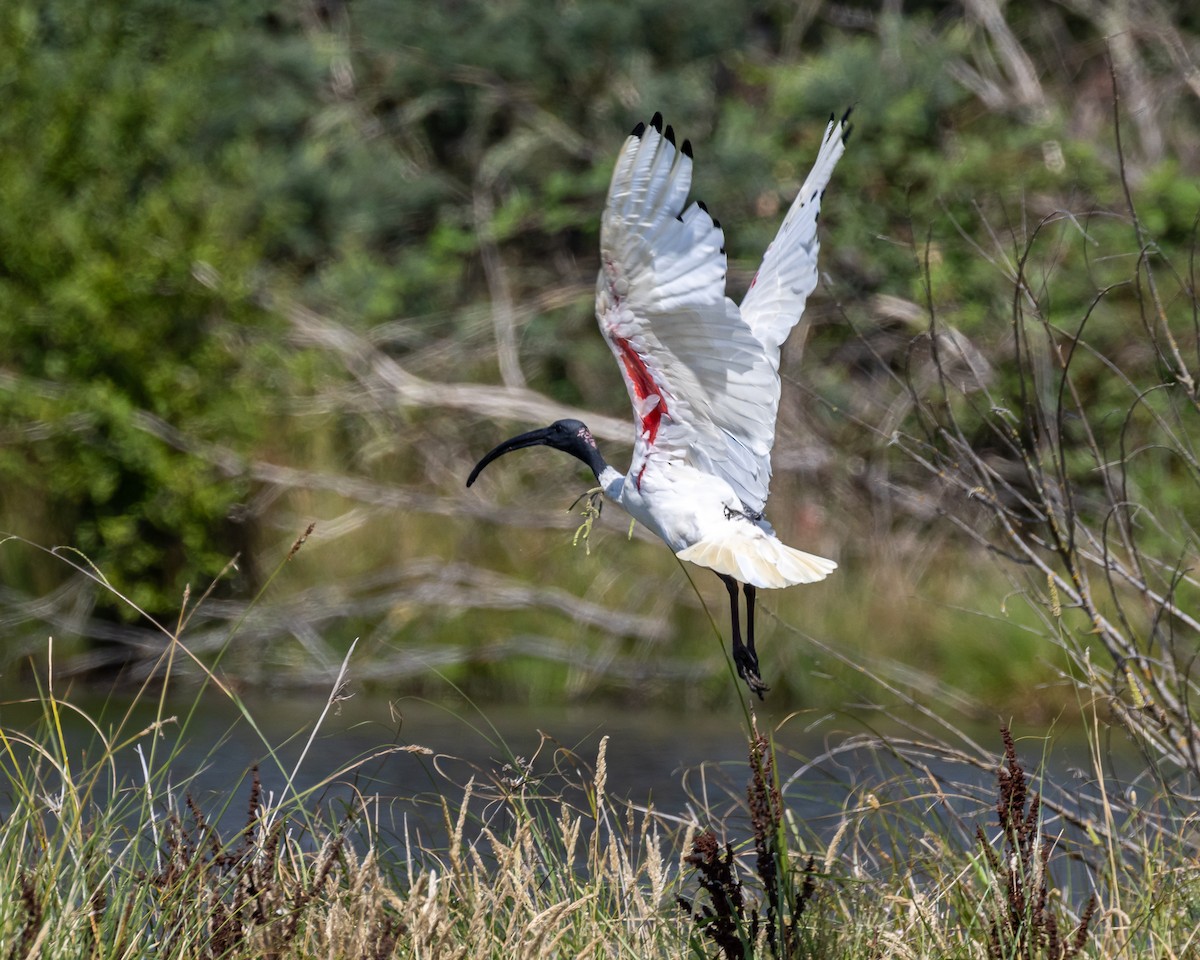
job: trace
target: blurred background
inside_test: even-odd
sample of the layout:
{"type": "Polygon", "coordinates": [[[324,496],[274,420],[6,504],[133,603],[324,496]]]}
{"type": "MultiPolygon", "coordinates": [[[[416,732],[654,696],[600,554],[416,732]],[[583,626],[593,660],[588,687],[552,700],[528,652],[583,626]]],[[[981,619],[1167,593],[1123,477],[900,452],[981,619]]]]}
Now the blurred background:
{"type": "MultiPolygon", "coordinates": [[[[467,491],[469,467],[501,439],[569,414],[589,423],[611,462],[626,463],[632,431],[623,382],[592,317],[600,214],[614,158],[630,128],[659,109],[696,151],[694,189],[726,228],[731,295],[738,300],[815,155],[828,116],[853,106],[855,130],[822,206],[821,282],[787,348],[769,517],[786,542],[840,562],[826,583],[763,594],[759,651],[775,705],[821,709],[873,699],[888,686],[919,703],[1041,722],[1078,709],[1064,633],[1086,646],[1090,620],[1045,630],[1050,600],[1030,593],[1022,571],[980,542],[963,488],[942,484],[897,437],[919,436],[939,402],[923,392],[957,368],[996,412],[1025,381],[1011,371],[1016,313],[1028,297],[1052,323],[1087,324],[1090,363],[1075,385],[1112,444],[1153,446],[1129,418],[1128,382],[1175,376],[1144,337],[1148,316],[1171,316],[1179,353],[1196,360],[1191,271],[1200,189],[1200,14],[1158,0],[940,3],[704,0],[233,2],[226,0],[9,0],[0,14],[0,432],[0,688],[11,693],[47,669],[74,682],[138,682],[152,676],[180,623],[186,647],[236,685],[328,686],[355,637],[354,680],[368,690],[540,705],[594,701],[698,707],[732,703],[724,587],[609,509],[582,543],[577,499],[591,484],[581,465],[543,450],[510,457],[467,491]],[[1152,296],[1141,270],[1149,251],[1171,265],[1172,290],[1152,296]]],[[[1180,570],[1194,558],[1195,468],[1185,457],[1145,457],[1130,467],[1125,494],[1164,510],[1158,529],[1180,570]]],[[[1185,451],[1197,437],[1193,418],[1174,434],[1185,451]]]]}

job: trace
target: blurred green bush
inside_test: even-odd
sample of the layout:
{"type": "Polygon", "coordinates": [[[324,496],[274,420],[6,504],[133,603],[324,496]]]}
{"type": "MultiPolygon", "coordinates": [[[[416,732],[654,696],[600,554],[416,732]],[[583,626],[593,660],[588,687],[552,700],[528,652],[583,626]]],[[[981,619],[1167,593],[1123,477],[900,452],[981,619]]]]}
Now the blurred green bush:
{"type": "MultiPolygon", "coordinates": [[[[1051,253],[1038,254],[1053,317],[1077,323],[1100,286],[1128,280],[1139,254],[1126,223],[1112,135],[1111,86],[1099,26],[1074,7],[1010,2],[1004,16],[1033,73],[1023,79],[990,31],[955,6],[920,4],[898,17],[867,6],[719,0],[417,2],[236,3],[231,0],[51,0],[36,4],[13,0],[0,14],[0,527],[39,543],[76,546],[125,593],[156,615],[177,610],[184,583],[204,584],[241,550],[240,594],[258,582],[256,559],[270,536],[270,501],[246,465],[260,459],[426,488],[458,486],[457,465],[476,444],[469,418],[362,399],[342,362],[291,342],[287,304],[329,315],[428,380],[495,382],[504,368],[493,311],[511,307],[517,376],[548,397],[623,417],[628,405],[590,315],[599,215],[615,151],[630,125],[659,108],[697,147],[696,191],[726,224],[732,293],[745,285],[815,150],[826,114],[854,105],[857,130],[823,209],[825,286],[811,304],[805,380],[838,409],[891,402],[885,367],[899,373],[929,304],[995,365],[999,391],[1012,380],[1001,359],[1010,328],[1013,269],[1040,219],[1068,213],[1051,253]]],[[[1187,264],[1200,197],[1195,100],[1171,57],[1196,45],[1197,24],[1182,15],[1131,28],[1145,89],[1134,90],[1127,148],[1140,211],[1162,254],[1187,264]]],[[[1088,320],[1095,355],[1153,367],[1156,357],[1127,347],[1142,301],[1130,283],[1088,320]]],[[[829,476],[874,453],[879,438],[815,405],[801,414],[832,456],[829,476]]],[[[0,551],[0,580],[32,596],[61,581],[63,567],[0,551]]],[[[467,534],[481,564],[502,551],[503,531],[467,534]]],[[[1080,382],[1099,406],[1114,400],[1097,358],[1097,376],[1080,382]]],[[[845,535],[843,557],[867,560],[873,537],[845,535]]],[[[408,556],[434,554],[461,535],[446,527],[446,544],[405,543],[408,556]]],[[[1171,497],[1168,473],[1147,478],[1171,497]]],[[[833,483],[830,496],[858,496],[833,483]]]]}

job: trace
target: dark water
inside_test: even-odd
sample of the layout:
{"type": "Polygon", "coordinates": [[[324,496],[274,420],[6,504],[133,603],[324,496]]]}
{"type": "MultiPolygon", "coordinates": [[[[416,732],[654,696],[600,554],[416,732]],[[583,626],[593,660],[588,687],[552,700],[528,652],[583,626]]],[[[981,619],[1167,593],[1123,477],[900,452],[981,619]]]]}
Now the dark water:
{"type": "MultiPolygon", "coordinates": [[[[143,765],[170,770],[155,792],[163,805],[190,795],[227,837],[245,826],[252,769],[257,766],[266,799],[286,798],[290,774],[308,809],[321,808],[331,823],[368,798],[373,839],[385,849],[438,848],[446,843],[442,797],[456,810],[468,780],[474,778],[473,824],[491,823],[507,814],[499,797],[514,789],[528,796],[560,797],[586,812],[601,738],[608,736],[606,792],[616,810],[622,800],[669,818],[715,826],[735,837],[746,837],[745,792],[749,776],[745,722],[741,711],[688,713],[606,707],[534,708],[484,707],[353,696],[329,712],[306,747],[325,705],[325,693],[303,696],[250,692],[244,697],[253,723],[223,696],[181,697],[168,702],[164,715],[177,717],[158,737],[144,731],[156,718],[153,700],[137,704],[82,698],[74,702],[110,740],[130,740],[117,754],[118,787],[143,782],[143,765]]],[[[994,818],[996,771],[1004,747],[994,726],[971,730],[992,768],[984,769],[935,751],[863,741],[879,727],[879,717],[789,714],[768,704],[759,708],[758,727],[774,737],[786,806],[814,837],[828,838],[848,819],[868,820],[882,811],[897,818],[899,834],[956,831],[970,843],[976,823],[989,829],[994,818]]],[[[1017,747],[1030,773],[1045,765],[1046,781],[1036,786],[1079,801],[1092,789],[1092,767],[1082,732],[1062,731],[1051,740],[1020,738],[1017,747]]],[[[64,709],[64,731],[75,770],[102,753],[93,724],[64,709]]],[[[4,730],[36,730],[39,704],[0,707],[4,730]]],[[[1137,765],[1126,749],[1120,762],[1133,772],[1137,765]]],[[[960,737],[950,745],[970,753],[971,745],[960,737]]],[[[878,826],[882,836],[897,836],[897,829],[878,826]]],[[[891,724],[894,737],[913,736],[891,724]]]]}
{"type": "MultiPolygon", "coordinates": [[[[172,718],[156,741],[148,733],[137,740],[146,755],[153,745],[159,761],[174,747],[181,751],[170,763],[176,783],[193,776],[187,789],[196,797],[227,793],[257,766],[265,789],[281,792],[293,770],[298,788],[305,791],[333,776],[341,787],[401,798],[434,791],[453,797],[473,775],[477,784],[513,779],[521,771],[546,783],[591,781],[602,737],[607,737],[607,795],[681,814],[708,788],[729,777],[744,786],[748,745],[741,714],[692,713],[601,707],[516,708],[493,704],[477,709],[464,703],[440,704],[409,698],[396,700],[355,696],[336,705],[318,725],[326,698],[256,692],[245,695],[249,720],[224,695],[184,696],[168,701],[162,714],[172,718]]],[[[119,726],[127,737],[152,725],[157,704],[149,698],[131,708],[127,702],[83,697],[73,701],[112,740],[119,726]]],[[[62,711],[69,745],[80,757],[99,754],[92,725],[70,711],[62,711]]],[[[0,711],[5,728],[33,729],[42,708],[37,704],[7,704],[0,711]]],[[[141,762],[131,744],[120,755],[127,774],[140,768],[141,762]]],[[[802,737],[810,748],[820,749],[820,734],[802,737]]],[[[759,716],[764,728],[772,723],[770,716],[759,716]]]]}

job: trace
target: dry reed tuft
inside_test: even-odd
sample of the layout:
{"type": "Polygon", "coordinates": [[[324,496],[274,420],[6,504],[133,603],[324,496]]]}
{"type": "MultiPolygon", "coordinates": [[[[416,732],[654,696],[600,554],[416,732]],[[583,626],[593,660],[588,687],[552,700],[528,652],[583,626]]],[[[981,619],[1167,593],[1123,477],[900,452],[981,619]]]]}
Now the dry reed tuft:
{"type": "MultiPolygon", "coordinates": [[[[384,800],[356,795],[336,816],[295,784],[299,763],[289,771],[263,742],[287,785],[278,797],[252,767],[245,776],[245,814],[230,826],[222,814],[236,808],[232,790],[208,807],[190,790],[197,773],[181,767],[177,729],[159,697],[157,720],[134,734],[89,716],[48,687],[40,696],[41,722],[30,731],[0,724],[0,779],[8,806],[0,823],[0,940],[7,958],[183,958],[386,957],[507,960],[550,956],[624,958],[703,956],[714,947],[723,960],[833,956],[962,957],[1058,960],[1144,951],[1184,957],[1196,947],[1200,877],[1194,857],[1194,800],[1163,779],[1156,799],[1108,788],[1096,716],[1092,744],[1098,801],[1087,811],[1043,779],[1036,793],[1007,730],[993,802],[980,782],[950,781],[930,770],[930,757],[996,772],[989,753],[961,751],[930,735],[921,740],[853,738],[830,750],[842,758],[861,748],[901,767],[859,761],[831,836],[801,821],[789,791],[800,774],[782,777],[775,740],[748,723],[748,785],[731,810],[696,804],[686,817],[672,818],[619,802],[610,792],[609,740],[601,738],[592,773],[573,751],[555,747],[548,773],[542,748],[529,760],[512,757],[497,771],[476,769],[466,783],[436,791],[447,838],[439,847],[406,842],[402,860],[388,855],[379,832],[384,800]],[[1082,896],[1050,879],[1066,852],[1077,858],[1094,895],[1073,915],[1082,896]],[[991,842],[960,807],[964,800],[994,811],[1001,831],[991,842]],[[82,719],[95,738],[83,752],[67,741],[61,717],[68,712],[82,719]],[[1050,841],[1044,823],[1051,814],[1075,833],[1050,841]]],[[[321,777],[321,784],[353,780],[361,760],[321,777]]],[[[344,664],[308,744],[342,689],[344,664]]],[[[251,729],[258,730],[248,705],[222,686],[251,729]]],[[[393,746],[371,755],[430,752],[418,746],[393,746]]]]}
{"type": "MultiPolygon", "coordinates": [[[[748,737],[748,786],[733,809],[699,808],[670,831],[668,818],[622,804],[609,795],[608,742],[600,743],[593,775],[573,758],[545,774],[537,757],[495,772],[481,771],[441,802],[448,835],[438,847],[408,844],[405,861],[388,858],[379,844],[377,801],[359,797],[349,812],[330,819],[292,801],[277,802],[254,770],[245,779],[245,813],[230,825],[193,796],[158,787],[154,805],[128,781],[100,803],[95,770],[112,774],[111,754],[95,768],[70,767],[44,740],[2,728],[2,767],[16,805],[0,826],[0,931],[5,957],[192,957],[234,960],[320,956],[520,960],[547,957],[649,958],[715,955],[722,960],[847,956],[1011,958],[1015,960],[1070,960],[1156,946],[1185,957],[1195,937],[1185,929],[1200,899],[1200,875],[1163,833],[1148,833],[1139,846],[1086,848],[1086,840],[1047,837],[1044,820],[1055,806],[1036,791],[1008,731],[990,802],[981,784],[977,810],[999,823],[996,835],[937,818],[951,794],[964,799],[972,789],[966,782],[930,788],[913,771],[861,786],[827,838],[794,818],[773,737],[748,737]],[[1070,905],[1085,898],[1052,880],[1067,851],[1084,862],[1097,892],[1073,915],[1070,905]]],[[[878,745],[894,758],[911,748],[894,740],[878,745]]]]}
{"type": "Polygon", "coordinates": [[[697,870],[700,887],[708,894],[708,902],[697,906],[696,901],[678,897],[677,903],[696,925],[701,932],[718,947],[726,960],[742,960],[746,953],[741,932],[747,919],[741,882],[736,877],[732,845],[726,844],[723,852],[714,832],[709,829],[698,834],[692,841],[692,850],[683,861],[697,870]]]}
{"type": "Polygon", "coordinates": [[[1050,882],[1050,862],[1053,840],[1043,832],[1041,820],[1041,797],[1030,790],[1026,773],[1018,757],[1011,732],[1006,725],[1000,730],[1004,746],[1004,761],[997,771],[998,793],[996,811],[1005,853],[999,855],[989,842],[981,827],[977,827],[977,837],[994,881],[990,900],[988,955],[995,960],[1070,960],[1080,954],[1088,940],[1090,923],[1096,908],[1095,894],[1090,895],[1070,938],[1063,941],[1050,882]]]}

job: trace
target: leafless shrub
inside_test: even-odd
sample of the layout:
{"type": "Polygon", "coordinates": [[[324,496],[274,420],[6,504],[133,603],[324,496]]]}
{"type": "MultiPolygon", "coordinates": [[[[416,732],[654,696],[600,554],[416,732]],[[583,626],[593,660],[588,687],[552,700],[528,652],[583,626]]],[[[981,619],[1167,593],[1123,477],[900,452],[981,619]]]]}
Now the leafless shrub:
{"type": "Polygon", "coordinates": [[[1017,245],[1012,258],[1008,353],[1003,377],[965,383],[960,354],[946,349],[940,318],[930,296],[928,349],[936,377],[908,376],[904,425],[882,431],[903,458],[929,472],[944,493],[937,507],[966,536],[1005,561],[1019,589],[1040,618],[1044,634],[1067,653],[1071,677],[1085,698],[1096,697],[1149,751],[1200,777],[1200,728],[1196,719],[1194,661],[1200,636],[1194,563],[1198,541],[1188,505],[1200,491],[1195,419],[1200,407],[1197,376],[1200,304],[1193,280],[1165,259],[1140,219],[1122,166],[1133,274],[1099,283],[1083,315],[1068,320],[1053,305],[1052,250],[1063,242],[1061,231],[1079,231],[1078,220],[1065,212],[1045,216],[1017,245]],[[1154,479],[1170,475],[1170,498],[1154,479]]]}

